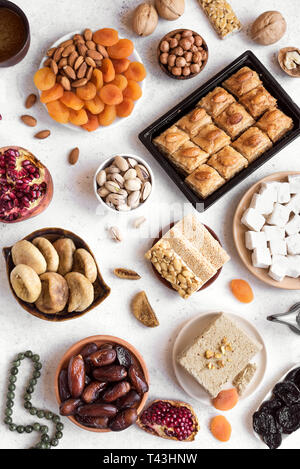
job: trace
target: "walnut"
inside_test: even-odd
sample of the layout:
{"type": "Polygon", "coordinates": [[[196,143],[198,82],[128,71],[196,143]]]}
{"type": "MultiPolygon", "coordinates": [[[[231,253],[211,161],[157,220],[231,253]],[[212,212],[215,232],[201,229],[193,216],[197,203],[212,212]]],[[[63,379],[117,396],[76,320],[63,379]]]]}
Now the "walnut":
{"type": "Polygon", "coordinates": [[[185,7],[185,0],[156,0],[155,3],[156,8],[160,17],[170,21],[176,20],[184,13],[185,7]]]}
{"type": "Polygon", "coordinates": [[[260,15],[255,21],[252,25],[251,30],[251,36],[254,41],[260,44],[265,45],[269,45],[275,43],[280,40],[286,31],[286,22],[284,18],[279,11],[267,11],[260,15]]]}
{"type": "Polygon", "coordinates": [[[133,22],[133,29],[138,35],[143,36],[148,36],[152,34],[156,28],[158,23],[158,15],[156,9],[152,5],[147,3],[143,3],[137,7],[134,13],[133,22]]]}

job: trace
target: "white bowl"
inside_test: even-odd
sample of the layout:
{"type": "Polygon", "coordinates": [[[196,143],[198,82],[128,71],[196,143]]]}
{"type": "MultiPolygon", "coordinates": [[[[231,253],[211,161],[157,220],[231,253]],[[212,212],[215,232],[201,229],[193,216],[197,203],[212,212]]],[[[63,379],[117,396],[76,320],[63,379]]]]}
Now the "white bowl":
{"type": "Polygon", "coordinates": [[[98,201],[109,211],[120,214],[130,214],[144,208],[151,198],[154,190],[154,176],[152,171],[150,167],[146,161],[140,157],[132,154],[127,153],[125,154],[120,154],[112,156],[107,159],[101,163],[97,170],[95,174],[93,183],[94,187],[94,192],[98,201]],[[125,158],[133,158],[139,163],[146,167],[150,175],[150,180],[152,187],[151,193],[145,202],[141,203],[137,208],[132,209],[129,211],[119,211],[108,206],[103,199],[99,196],[98,192],[97,176],[99,172],[112,164],[116,156],[121,156],[125,158]]]}
{"type": "MultiPolygon", "coordinates": [[[[54,44],[49,47],[50,48],[58,47],[61,43],[72,38],[76,34],[83,34],[79,31],[68,33],[68,34],[57,40],[54,44]]],[[[116,117],[115,121],[106,128],[110,128],[116,126],[126,119],[130,118],[134,114],[135,110],[142,98],[135,102],[134,108],[130,116],[126,118],[122,118],[116,117]]],[[[141,58],[137,51],[134,49],[132,55],[128,57],[131,62],[135,61],[143,63],[141,58]]],[[[78,132],[84,131],[80,126],[76,126],[72,124],[59,124],[65,127],[78,132]]],[[[141,82],[139,82],[143,95],[145,90],[145,79],[141,82]]],[[[39,69],[43,67],[43,62],[49,57],[44,56],[40,64],[39,69]]],[[[94,133],[99,132],[99,130],[103,131],[106,127],[101,125],[94,133]]],[[[48,112],[46,105],[42,103],[46,110],[48,112]]],[[[120,35],[118,39],[123,39],[120,35]]],[[[42,91],[39,91],[40,96],[42,91]]]]}

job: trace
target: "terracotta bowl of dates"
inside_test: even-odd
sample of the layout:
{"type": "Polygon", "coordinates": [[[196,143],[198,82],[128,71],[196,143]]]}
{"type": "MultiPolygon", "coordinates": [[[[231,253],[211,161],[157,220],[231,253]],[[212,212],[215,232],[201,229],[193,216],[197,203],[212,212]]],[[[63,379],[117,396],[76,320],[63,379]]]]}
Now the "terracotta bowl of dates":
{"type": "Polygon", "coordinates": [[[208,47],[206,42],[201,35],[194,31],[186,29],[177,29],[170,32],[163,37],[159,43],[157,50],[157,56],[159,65],[163,72],[171,78],[179,80],[185,80],[193,78],[203,71],[208,61],[208,47]]]}
{"type": "Polygon", "coordinates": [[[36,237],[43,237],[47,239],[52,243],[61,238],[69,238],[74,242],[76,249],[82,248],[89,252],[93,258],[95,262],[97,270],[97,276],[96,280],[93,284],[94,290],[94,299],[91,305],[83,311],[79,312],[78,311],[68,312],[67,305],[62,312],[54,314],[45,313],[38,310],[34,303],[28,303],[17,297],[12,287],[10,280],[10,275],[15,266],[12,257],[12,247],[3,247],[3,253],[6,263],[7,276],[10,288],[19,305],[29,313],[37,318],[53,322],[60,322],[78,318],[92,310],[101,304],[109,295],[111,290],[104,281],[101,274],[94,255],[85,241],[75,234],[69,231],[59,228],[45,228],[36,231],[22,239],[32,242],[36,237]]]}
{"type": "MultiPolygon", "coordinates": [[[[141,354],[128,342],[118,337],[107,335],[95,335],[81,340],[73,345],[65,352],[58,365],[56,370],[54,383],[56,399],[60,407],[62,403],[60,395],[59,379],[61,371],[67,370],[71,358],[79,355],[88,344],[96,344],[99,348],[105,344],[111,345],[114,347],[118,346],[126,350],[129,354],[131,360],[131,364],[135,366],[144,377],[145,381],[149,388],[149,373],[145,362],[141,354]]],[[[93,428],[82,424],[73,416],[68,416],[68,419],[73,423],[79,427],[90,432],[103,433],[111,432],[112,430],[108,428],[93,428]]],[[[143,411],[149,394],[148,389],[146,393],[141,394],[141,398],[139,404],[136,405],[136,411],[138,416],[143,411]]]]}

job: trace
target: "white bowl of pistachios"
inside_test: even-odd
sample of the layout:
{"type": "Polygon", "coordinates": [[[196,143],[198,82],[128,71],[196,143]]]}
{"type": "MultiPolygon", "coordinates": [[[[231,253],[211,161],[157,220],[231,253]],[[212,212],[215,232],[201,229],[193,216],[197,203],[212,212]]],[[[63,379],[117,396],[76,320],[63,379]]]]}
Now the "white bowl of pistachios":
{"type": "Polygon", "coordinates": [[[94,179],[94,188],[95,194],[99,202],[109,211],[120,213],[129,213],[142,208],[150,199],[153,192],[154,184],[154,178],[152,170],[146,162],[141,158],[135,155],[127,154],[121,154],[110,157],[101,164],[97,170],[94,179]]]}

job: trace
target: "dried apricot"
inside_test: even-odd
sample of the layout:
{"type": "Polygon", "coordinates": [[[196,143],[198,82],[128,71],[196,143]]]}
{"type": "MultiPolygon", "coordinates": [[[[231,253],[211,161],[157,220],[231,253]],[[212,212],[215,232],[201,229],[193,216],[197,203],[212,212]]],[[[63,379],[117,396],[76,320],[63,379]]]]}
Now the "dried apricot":
{"type": "Polygon", "coordinates": [[[68,123],[69,119],[69,109],[62,103],[58,100],[57,101],[53,101],[49,103],[46,105],[50,116],[51,118],[60,123],[64,124],[68,123]]]}
{"type": "Polygon", "coordinates": [[[77,111],[71,109],[70,111],[69,120],[73,125],[81,126],[88,123],[88,116],[86,110],[84,109],[77,111]]]}
{"type": "Polygon", "coordinates": [[[63,95],[60,100],[63,104],[67,106],[67,107],[77,111],[83,108],[84,106],[84,101],[81,99],[74,93],[70,91],[65,91],[63,94],[63,95]]]}
{"type": "Polygon", "coordinates": [[[117,43],[119,39],[117,31],[111,28],[104,28],[95,32],[93,36],[93,41],[97,44],[105,46],[112,46],[117,43]]]}
{"type": "Polygon", "coordinates": [[[135,101],[136,100],[140,99],[142,95],[142,91],[141,88],[137,82],[133,80],[128,80],[128,84],[126,89],[123,92],[124,98],[129,98],[135,101]]]}
{"type": "Polygon", "coordinates": [[[127,79],[124,75],[118,74],[116,74],[115,79],[110,83],[115,85],[122,91],[124,91],[126,88],[128,83],[127,79]]]}
{"type": "Polygon", "coordinates": [[[117,116],[120,117],[127,117],[132,113],[134,106],[134,102],[132,99],[128,98],[124,98],[123,102],[116,106],[117,116]]]}
{"type": "Polygon", "coordinates": [[[126,58],[122,59],[112,59],[112,62],[114,66],[115,72],[119,74],[122,73],[124,73],[128,68],[130,64],[130,60],[126,58]]]}
{"type": "Polygon", "coordinates": [[[99,125],[98,118],[98,116],[94,115],[87,111],[88,118],[88,122],[85,124],[81,126],[81,127],[89,132],[92,132],[98,129],[99,125]]]}
{"type": "Polygon", "coordinates": [[[105,58],[102,62],[101,70],[103,75],[103,81],[106,83],[113,81],[115,77],[115,70],[113,65],[110,59],[109,58],[105,58]]]}
{"type": "Polygon", "coordinates": [[[105,126],[111,125],[114,121],[117,115],[116,112],[116,108],[115,106],[105,105],[104,111],[103,112],[99,114],[98,118],[99,122],[100,125],[105,126]]]}
{"type": "Polygon", "coordinates": [[[107,48],[107,51],[110,58],[115,59],[124,59],[128,57],[133,53],[134,47],[133,43],[131,40],[127,39],[120,39],[117,43],[107,48]]]}
{"type": "Polygon", "coordinates": [[[248,282],[242,279],[235,279],[231,281],[231,289],[233,294],[240,302],[245,303],[249,303],[253,301],[254,297],[253,291],[251,287],[248,282]]]}
{"type": "Polygon", "coordinates": [[[217,409],[222,411],[226,411],[230,410],[235,407],[238,401],[239,397],[238,393],[235,387],[231,389],[221,391],[215,399],[213,399],[213,406],[217,409]]]}
{"type": "Polygon", "coordinates": [[[222,442],[226,442],[229,441],[231,436],[232,430],[231,426],[227,419],[223,416],[220,415],[215,417],[211,420],[210,428],[212,433],[215,438],[222,442]]]}
{"type": "Polygon", "coordinates": [[[40,99],[42,103],[46,104],[52,101],[54,101],[58,100],[63,96],[64,92],[63,86],[57,83],[56,83],[52,89],[42,91],[40,99]]]}
{"type": "Polygon", "coordinates": [[[106,85],[100,90],[99,95],[104,104],[111,105],[115,105],[120,104],[123,100],[123,96],[122,92],[117,86],[112,84],[107,84],[109,85],[106,85]]]}
{"type": "Polygon", "coordinates": [[[97,91],[98,91],[102,88],[103,84],[103,76],[102,71],[98,69],[94,69],[93,72],[91,80],[92,82],[96,87],[97,91]]]}
{"type": "Polygon", "coordinates": [[[56,82],[56,76],[50,68],[46,67],[44,67],[36,72],[34,76],[34,81],[35,85],[39,90],[44,91],[53,88],[56,82]]]}
{"type": "Polygon", "coordinates": [[[129,80],[134,80],[138,82],[143,81],[147,75],[146,70],[143,64],[139,62],[131,62],[128,68],[124,73],[125,77],[129,80]]]}
{"type": "Polygon", "coordinates": [[[76,93],[79,98],[84,101],[90,100],[95,98],[97,91],[96,86],[90,81],[84,86],[77,88],[76,93]]]}
{"type": "Polygon", "coordinates": [[[100,114],[104,109],[104,104],[100,98],[100,97],[96,95],[94,99],[87,101],[85,101],[85,107],[90,113],[95,114],[100,114]]]}

